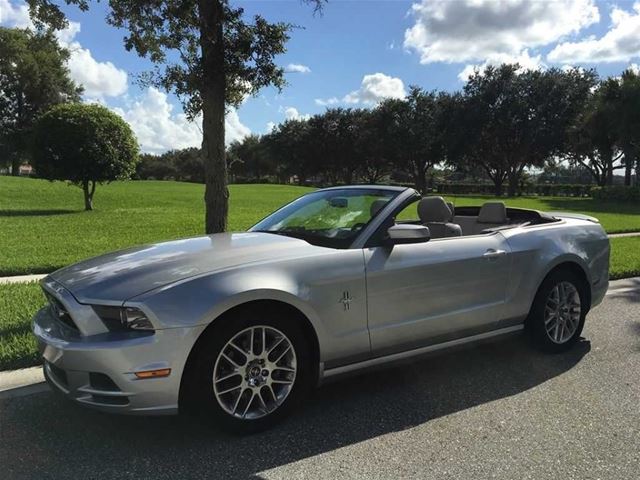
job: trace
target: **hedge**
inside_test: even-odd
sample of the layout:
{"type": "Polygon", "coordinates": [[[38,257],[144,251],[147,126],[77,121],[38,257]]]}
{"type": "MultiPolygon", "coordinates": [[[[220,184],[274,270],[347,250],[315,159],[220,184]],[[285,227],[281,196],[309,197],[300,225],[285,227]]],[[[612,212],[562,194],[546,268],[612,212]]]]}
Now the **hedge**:
{"type": "Polygon", "coordinates": [[[639,202],[640,202],[640,186],[628,187],[630,186],[607,186],[605,187],[594,187],[592,190],[592,195],[594,199],[605,201],[639,202]]]}
{"type": "MultiPolygon", "coordinates": [[[[594,187],[593,185],[573,184],[535,184],[527,183],[519,189],[519,195],[557,196],[580,197],[586,197],[591,196],[591,192],[594,187]]],[[[479,194],[484,195],[495,195],[495,186],[492,184],[473,184],[451,183],[443,183],[436,186],[435,190],[440,194],[449,195],[479,194]]],[[[505,194],[507,186],[503,184],[502,193],[505,194]]]]}

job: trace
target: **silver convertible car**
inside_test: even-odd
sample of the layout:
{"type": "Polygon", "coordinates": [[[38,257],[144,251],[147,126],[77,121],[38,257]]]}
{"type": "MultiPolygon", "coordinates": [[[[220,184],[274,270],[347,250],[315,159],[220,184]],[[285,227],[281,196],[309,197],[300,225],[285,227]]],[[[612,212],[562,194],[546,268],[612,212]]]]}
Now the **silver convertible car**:
{"type": "Polygon", "coordinates": [[[165,414],[187,409],[203,414],[222,428],[243,432],[264,429],[288,414],[312,388],[328,378],[523,329],[537,347],[553,353],[569,349],[580,337],[588,310],[602,301],[608,286],[609,241],[598,221],[590,217],[505,207],[500,201],[473,207],[455,207],[436,196],[423,197],[411,188],[380,186],[352,186],[317,190],[289,203],[244,232],[217,234],[137,247],[93,258],[54,272],[41,282],[50,304],[35,315],[33,326],[44,360],[44,373],[52,387],[80,404],[112,412],[143,414],[165,414]]]}

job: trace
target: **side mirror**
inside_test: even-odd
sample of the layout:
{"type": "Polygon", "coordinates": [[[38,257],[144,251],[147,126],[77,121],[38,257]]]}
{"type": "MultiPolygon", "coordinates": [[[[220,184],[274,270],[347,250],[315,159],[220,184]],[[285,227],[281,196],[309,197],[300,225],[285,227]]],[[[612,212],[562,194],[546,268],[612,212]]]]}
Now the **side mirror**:
{"type": "Polygon", "coordinates": [[[392,245],[401,244],[423,243],[430,240],[430,232],[428,227],[422,225],[406,224],[398,224],[391,227],[387,230],[388,236],[388,243],[392,245]]]}

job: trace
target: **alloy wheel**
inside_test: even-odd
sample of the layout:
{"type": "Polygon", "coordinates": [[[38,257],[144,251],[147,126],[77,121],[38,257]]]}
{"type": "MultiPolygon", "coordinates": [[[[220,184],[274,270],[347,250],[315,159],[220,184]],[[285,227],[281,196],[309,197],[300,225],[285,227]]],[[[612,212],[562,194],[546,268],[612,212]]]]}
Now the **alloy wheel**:
{"type": "Polygon", "coordinates": [[[239,419],[250,420],[261,418],[276,410],[286,399],[293,388],[297,371],[297,362],[295,350],[291,342],[283,332],[270,326],[260,325],[245,329],[231,338],[221,350],[215,362],[213,374],[213,390],[219,404],[227,413],[239,419]]]}
{"type": "Polygon", "coordinates": [[[581,304],[579,292],[573,284],[564,280],[553,287],[547,298],[544,317],[545,330],[550,340],[557,344],[562,344],[570,340],[578,328],[580,323],[581,311],[581,304]]]}

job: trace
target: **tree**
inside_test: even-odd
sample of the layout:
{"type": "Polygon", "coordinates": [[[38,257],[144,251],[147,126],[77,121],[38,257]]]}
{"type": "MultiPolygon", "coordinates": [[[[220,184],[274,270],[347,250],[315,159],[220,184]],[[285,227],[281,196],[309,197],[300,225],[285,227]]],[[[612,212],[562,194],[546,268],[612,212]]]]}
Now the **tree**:
{"type": "Polygon", "coordinates": [[[619,96],[619,85],[617,80],[610,78],[600,83],[583,107],[569,131],[567,146],[567,157],[574,164],[582,165],[591,173],[599,186],[612,185],[614,170],[622,168],[621,164],[615,165],[622,155],[617,146],[618,142],[617,117],[619,113],[617,109],[617,100],[619,96]]]}
{"type": "Polygon", "coordinates": [[[624,71],[619,81],[615,119],[619,147],[624,156],[625,174],[625,185],[631,185],[632,168],[636,162],[636,176],[640,167],[640,75],[629,69],[624,71]]]}
{"type": "Polygon", "coordinates": [[[234,166],[233,171],[241,174],[246,177],[259,179],[267,175],[274,174],[274,167],[269,163],[270,157],[266,155],[265,148],[260,136],[256,135],[249,135],[241,140],[232,142],[228,150],[228,155],[234,166]]]}
{"type": "Polygon", "coordinates": [[[93,210],[93,197],[97,183],[129,178],[134,171],[138,155],[138,145],[132,130],[122,118],[105,107],[95,104],[67,104],[55,106],[41,117],[36,123],[34,135],[33,158],[36,171],[39,176],[51,180],[66,180],[81,187],[84,193],[85,210],[93,210]]]}
{"type": "MultiPolygon", "coordinates": [[[[227,169],[225,157],[225,142],[224,116],[227,105],[236,106],[248,95],[255,94],[260,88],[271,85],[280,88],[285,84],[283,70],[274,63],[275,56],[284,52],[292,25],[284,23],[270,23],[260,16],[255,16],[252,23],[246,22],[243,16],[243,9],[230,6],[227,0],[110,0],[107,21],[110,25],[129,30],[123,41],[127,50],[134,50],[140,55],[163,67],[148,73],[143,79],[146,83],[159,86],[178,95],[189,118],[194,119],[202,113],[202,149],[205,166],[205,233],[214,233],[226,230],[228,207],[227,169]]],[[[49,0],[28,0],[31,14],[36,20],[58,28],[63,28],[67,21],[60,7],[49,0]]],[[[68,4],[75,4],[83,11],[89,8],[89,0],[64,0],[68,4]]],[[[326,0],[303,0],[319,10],[326,0]]]]}
{"type": "Polygon", "coordinates": [[[388,174],[390,169],[389,155],[385,133],[389,130],[392,120],[387,110],[377,107],[369,111],[363,110],[357,119],[357,131],[354,144],[359,172],[367,183],[375,184],[388,174]]]}
{"type": "Polygon", "coordinates": [[[9,160],[13,175],[18,175],[20,164],[28,157],[30,140],[33,124],[37,117],[53,105],[65,102],[79,101],[82,89],[71,80],[66,64],[69,55],[68,51],[60,47],[53,33],[35,33],[26,29],[12,29],[0,27],[0,144],[4,158],[9,160]]]}
{"type": "Polygon", "coordinates": [[[489,66],[482,72],[477,72],[469,78],[464,88],[468,114],[466,123],[470,136],[468,155],[472,156],[485,170],[494,183],[497,196],[501,194],[503,181],[508,180],[508,196],[516,195],[520,177],[526,167],[542,167],[547,160],[563,151],[568,129],[578,113],[582,99],[586,99],[595,82],[595,73],[591,71],[584,72],[576,69],[565,71],[554,69],[543,71],[531,70],[521,71],[519,64],[505,64],[498,67],[489,66]]]}
{"type": "Polygon", "coordinates": [[[446,119],[449,114],[449,95],[445,93],[426,92],[418,87],[412,86],[406,100],[394,99],[384,101],[379,107],[382,115],[389,115],[392,119],[384,136],[387,141],[387,155],[395,168],[409,172],[418,190],[424,192],[427,186],[427,172],[436,165],[445,160],[445,132],[446,119]]]}
{"type": "Polygon", "coordinates": [[[304,185],[308,178],[320,172],[319,155],[314,151],[313,136],[309,121],[296,119],[290,119],[279,125],[269,134],[265,136],[264,140],[268,153],[277,161],[280,171],[278,176],[296,176],[299,184],[304,185]]]}

